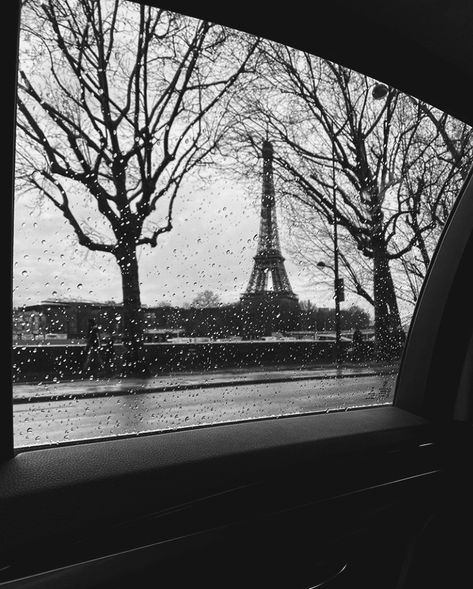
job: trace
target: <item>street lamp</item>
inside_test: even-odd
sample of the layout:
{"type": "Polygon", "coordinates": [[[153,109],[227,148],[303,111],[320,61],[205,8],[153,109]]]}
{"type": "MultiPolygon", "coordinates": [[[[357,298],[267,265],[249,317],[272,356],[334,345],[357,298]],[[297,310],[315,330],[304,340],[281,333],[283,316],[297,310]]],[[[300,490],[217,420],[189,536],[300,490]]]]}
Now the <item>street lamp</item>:
{"type": "MultiPolygon", "coordinates": [[[[320,262],[316,265],[321,268],[328,267],[334,272],[335,323],[336,339],[335,352],[337,366],[341,361],[341,347],[340,343],[341,325],[340,304],[344,299],[344,287],[343,280],[339,275],[339,259],[338,236],[338,219],[337,198],[336,175],[335,165],[336,149],[336,141],[348,122],[348,117],[345,123],[332,135],[332,205],[333,227],[333,238],[334,248],[333,252],[334,260],[334,267],[327,266],[324,262],[320,262]]],[[[372,88],[371,92],[373,100],[379,100],[385,98],[389,92],[389,87],[381,83],[376,83],[372,88]]]]}
{"type": "Polygon", "coordinates": [[[386,85],[381,83],[378,83],[373,86],[372,91],[372,97],[374,100],[378,100],[383,98],[388,94],[389,90],[389,89],[386,85]]]}
{"type": "MultiPolygon", "coordinates": [[[[333,239],[334,247],[333,251],[334,263],[333,267],[321,261],[317,263],[317,267],[322,268],[328,268],[333,271],[334,275],[335,322],[335,333],[336,337],[335,344],[335,354],[337,366],[341,361],[341,324],[340,303],[344,301],[344,285],[343,280],[339,275],[339,259],[338,236],[338,220],[337,197],[335,158],[336,154],[335,152],[336,140],[344,128],[348,120],[332,135],[332,206],[333,226],[333,239]]],[[[376,83],[371,90],[372,99],[377,100],[385,98],[389,92],[389,87],[381,83],[376,83]]]]}
{"type": "Polygon", "coordinates": [[[334,275],[334,288],[335,310],[335,356],[336,364],[339,365],[341,361],[341,347],[340,343],[341,335],[341,325],[340,302],[344,300],[343,293],[343,280],[339,276],[339,261],[338,238],[338,225],[337,194],[336,180],[335,161],[335,139],[342,130],[343,126],[334,136],[332,142],[332,184],[333,188],[332,192],[333,222],[334,265],[333,269],[334,275]]]}

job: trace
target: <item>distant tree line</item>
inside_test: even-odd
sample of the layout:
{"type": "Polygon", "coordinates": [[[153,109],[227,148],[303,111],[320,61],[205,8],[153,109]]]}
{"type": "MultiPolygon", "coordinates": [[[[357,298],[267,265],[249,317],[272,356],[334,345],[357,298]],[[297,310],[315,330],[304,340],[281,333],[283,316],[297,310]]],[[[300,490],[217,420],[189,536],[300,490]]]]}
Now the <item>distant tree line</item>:
{"type": "MultiPolygon", "coordinates": [[[[182,306],[174,306],[167,304],[147,310],[148,319],[145,323],[147,328],[174,329],[183,329],[185,336],[192,337],[228,338],[234,336],[244,337],[248,339],[268,335],[275,332],[302,331],[333,331],[335,324],[335,312],[333,308],[318,308],[309,301],[302,302],[298,314],[289,314],[279,313],[272,325],[267,316],[262,318],[257,313],[253,314],[239,303],[222,304],[213,292],[199,293],[192,303],[182,306]],[[209,301],[209,306],[203,306],[201,301],[209,301]],[[263,318],[265,328],[261,327],[263,318]]],[[[341,311],[341,330],[365,329],[370,325],[370,318],[368,313],[360,307],[354,305],[341,311]]]]}

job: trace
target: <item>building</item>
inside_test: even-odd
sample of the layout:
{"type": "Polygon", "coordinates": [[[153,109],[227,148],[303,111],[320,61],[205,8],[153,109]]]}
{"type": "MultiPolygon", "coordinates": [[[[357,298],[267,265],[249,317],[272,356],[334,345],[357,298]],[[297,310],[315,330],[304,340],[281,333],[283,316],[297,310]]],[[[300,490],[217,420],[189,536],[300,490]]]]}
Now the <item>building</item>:
{"type": "Polygon", "coordinates": [[[50,299],[37,304],[24,306],[13,311],[13,338],[16,342],[25,341],[64,340],[70,342],[77,342],[84,341],[87,335],[90,319],[94,319],[102,331],[111,335],[120,336],[122,329],[122,305],[112,302],[103,303],[90,301],[67,299],[50,299]]]}

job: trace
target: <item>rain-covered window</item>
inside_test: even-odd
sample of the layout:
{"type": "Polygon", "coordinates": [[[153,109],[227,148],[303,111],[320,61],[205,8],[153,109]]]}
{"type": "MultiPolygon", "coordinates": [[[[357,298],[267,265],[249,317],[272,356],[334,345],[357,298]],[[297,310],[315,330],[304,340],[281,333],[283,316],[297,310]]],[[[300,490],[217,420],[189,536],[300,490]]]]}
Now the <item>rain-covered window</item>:
{"type": "Polygon", "coordinates": [[[437,109],[384,84],[319,57],[208,22],[122,0],[47,0],[23,3],[18,71],[14,260],[13,327],[15,446],[35,446],[294,414],[331,411],[391,403],[397,367],[418,295],[435,247],[470,166],[473,142],[470,128],[437,109]]]}

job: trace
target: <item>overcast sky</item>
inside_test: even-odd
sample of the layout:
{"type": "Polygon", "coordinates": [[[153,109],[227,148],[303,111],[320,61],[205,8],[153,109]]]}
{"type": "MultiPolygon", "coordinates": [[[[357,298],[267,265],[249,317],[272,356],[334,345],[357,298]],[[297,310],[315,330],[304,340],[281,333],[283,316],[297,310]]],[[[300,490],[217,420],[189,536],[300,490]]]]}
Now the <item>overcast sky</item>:
{"type": "MultiPolygon", "coordinates": [[[[256,251],[260,217],[261,182],[256,182],[249,195],[247,188],[229,181],[216,180],[212,187],[204,189],[188,182],[184,185],[174,207],[172,231],[159,237],[157,247],[142,246],[138,249],[142,304],[150,306],[165,303],[180,305],[191,302],[197,294],[205,290],[215,291],[224,303],[236,302],[245,290],[250,276],[256,251]]],[[[72,228],[56,208],[44,198],[40,206],[35,193],[21,194],[15,195],[15,213],[13,302],[15,306],[34,304],[50,298],[63,298],[121,302],[121,280],[118,267],[113,256],[89,250],[79,245],[72,228]]],[[[286,258],[286,268],[293,290],[301,300],[310,300],[318,306],[333,307],[333,287],[321,273],[319,277],[309,277],[304,268],[291,260],[284,217],[279,212],[279,227],[283,254],[286,258]]],[[[79,209],[72,207],[76,217],[86,221],[95,230],[104,231],[97,222],[101,217],[92,199],[87,203],[85,194],[72,194],[69,200],[79,197],[79,209]]],[[[347,292],[345,306],[355,303],[365,306],[362,300],[347,292]]],[[[33,71],[38,66],[35,62],[29,65],[33,71]]],[[[29,45],[23,38],[25,52],[29,45]]],[[[327,252],[327,262],[332,254],[327,252]]]]}
{"type": "MultiPolygon", "coordinates": [[[[139,252],[142,304],[153,305],[165,302],[175,305],[191,302],[197,293],[207,289],[216,292],[223,302],[236,302],[247,286],[257,245],[261,185],[257,184],[251,197],[242,185],[220,181],[211,189],[192,190],[188,185],[175,205],[173,231],[159,237],[157,247],[141,246],[139,252]]],[[[36,303],[49,298],[80,298],[99,301],[112,300],[121,301],[121,282],[118,268],[112,256],[90,251],[78,244],[68,223],[52,205],[46,202],[39,208],[34,194],[16,195],[15,214],[14,265],[14,306],[36,303]]],[[[283,217],[279,213],[279,224],[283,253],[292,288],[302,301],[308,299],[320,306],[333,306],[332,286],[309,279],[302,268],[291,261],[284,244],[287,239],[287,232],[283,217]]],[[[357,301],[348,297],[346,304],[357,301]]]]}

